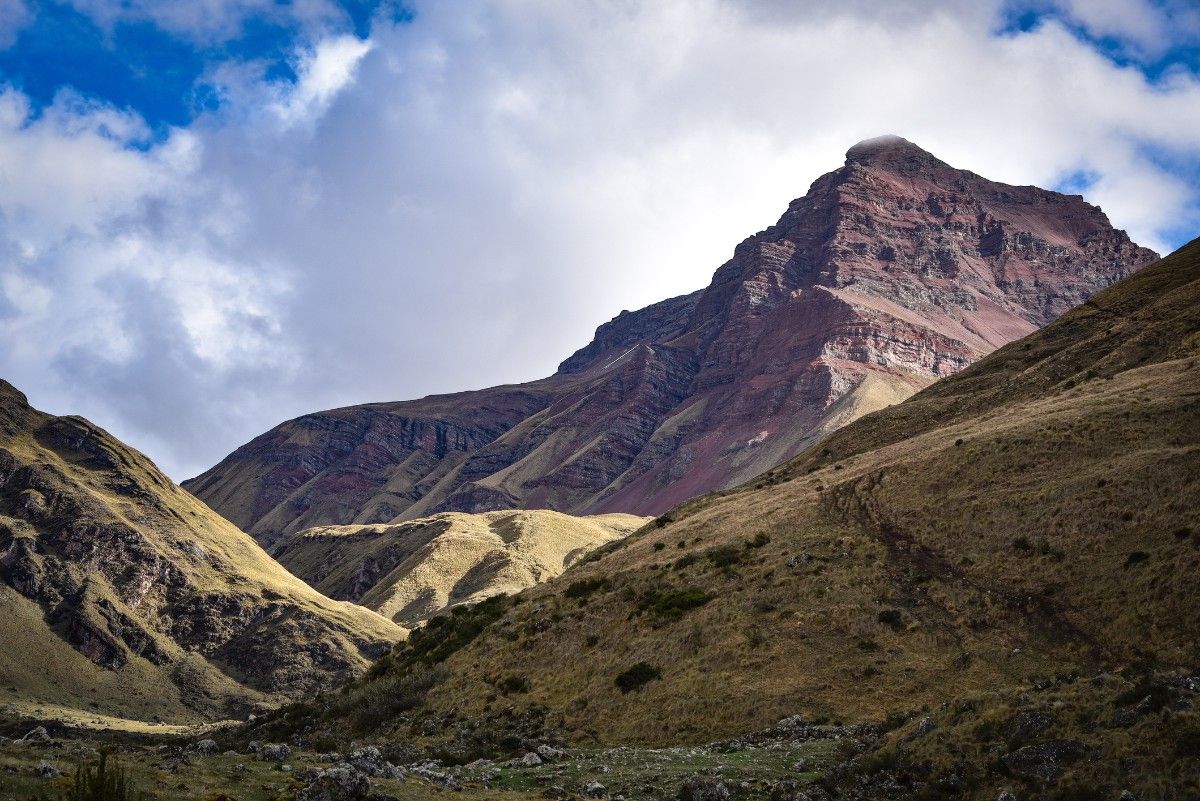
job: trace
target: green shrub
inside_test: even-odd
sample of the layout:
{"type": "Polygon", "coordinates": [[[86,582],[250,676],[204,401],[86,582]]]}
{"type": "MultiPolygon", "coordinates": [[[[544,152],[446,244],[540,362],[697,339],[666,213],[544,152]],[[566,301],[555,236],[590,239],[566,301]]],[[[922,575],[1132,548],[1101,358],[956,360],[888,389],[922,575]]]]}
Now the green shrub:
{"type": "Polygon", "coordinates": [[[526,676],[514,676],[508,677],[501,681],[500,688],[505,694],[516,693],[527,693],[529,689],[529,684],[526,676]]]}
{"type": "Polygon", "coordinates": [[[1033,546],[1028,537],[1022,535],[1013,539],[1012,546],[1015,550],[1029,552],[1033,550],[1033,546]]]}
{"type": "Polygon", "coordinates": [[[899,610],[893,609],[886,609],[879,612],[877,617],[878,622],[887,626],[894,631],[901,631],[904,627],[903,618],[899,610]]]}
{"type": "Polygon", "coordinates": [[[385,676],[354,687],[346,698],[338,703],[337,708],[348,714],[356,726],[363,729],[370,729],[402,713],[418,707],[431,689],[444,680],[448,674],[445,668],[439,665],[433,666],[418,663],[405,669],[397,669],[385,676]]]}
{"type": "Polygon", "coordinates": [[[600,577],[587,578],[574,581],[566,587],[563,593],[565,597],[577,599],[585,599],[596,592],[606,589],[611,585],[607,578],[600,577]]]}
{"type": "Polygon", "coordinates": [[[704,605],[712,598],[702,590],[695,588],[687,588],[651,593],[644,597],[642,603],[642,609],[656,616],[666,618],[679,618],[685,611],[704,605]]]}
{"type": "Polygon", "coordinates": [[[742,553],[738,549],[731,546],[722,546],[709,550],[705,555],[713,565],[717,567],[730,567],[739,563],[742,559],[742,553]]]}
{"type": "Polygon", "coordinates": [[[672,566],[676,570],[681,570],[693,564],[697,561],[696,555],[692,553],[688,553],[676,559],[672,566]]]}
{"type": "Polygon", "coordinates": [[[475,639],[485,628],[500,617],[508,605],[507,595],[500,594],[471,606],[460,606],[452,609],[450,615],[440,615],[430,619],[425,625],[413,631],[405,644],[403,655],[406,661],[420,660],[429,664],[440,663],[475,639]]]}
{"type": "Polygon", "coordinates": [[[770,543],[771,539],[768,535],[760,531],[753,539],[746,542],[746,548],[760,548],[770,543]]]}
{"type": "Polygon", "coordinates": [[[1127,568],[1148,560],[1150,556],[1147,552],[1141,551],[1133,551],[1128,554],[1123,567],[1127,568]]]}
{"type": "MultiPolygon", "coordinates": [[[[114,759],[110,764],[108,752],[102,752],[98,762],[94,767],[80,763],[77,768],[72,788],[64,795],[57,797],[57,801],[134,801],[145,797],[143,793],[136,791],[123,768],[114,759]]],[[[55,797],[47,796],[36,796],[41,801],[51,801],[55,797]]]]}
{"type": "Polygon", "coordinates": [[[617,676],[614,681],[615,685],[624,693],[637,689],[651,681],[661,679],[661,673],[659,669],[645,662],[638,662],[617,676]]]}

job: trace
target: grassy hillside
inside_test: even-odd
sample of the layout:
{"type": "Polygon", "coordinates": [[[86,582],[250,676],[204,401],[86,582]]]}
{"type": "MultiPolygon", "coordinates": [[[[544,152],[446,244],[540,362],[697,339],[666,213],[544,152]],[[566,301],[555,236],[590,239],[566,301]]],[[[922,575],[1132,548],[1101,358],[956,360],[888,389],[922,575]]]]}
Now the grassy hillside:
{"type": "MultiPolygon", "coordinates": [[[[789,713],[836,721],[882,720],[895,713],[1061,675],[1195,665],[1200,656],[1200,244],[1194,243],[1101,294],[1044,330],[1006,347],[900,405],[870,415],[837,432],[792,462],[738,489],[685,504],[628,539],[607,546],[548,585],[435,622],[344,697],[369,698],[372,686],[406,686],[409,693],[403,716],[371,723],[381,733],[396,731],[461,742],[465,732],[514,726],[554,729],[576,741],[660,743],[700,742],[769,725],[789,713]]],[[[356,720],[345,700],[328,709],[347,726],[356,720]]]]}
{"type": "Polygon", "coordinates": [[[272,549],[272,555],[292,572],[329,597],[358,602],[409,628],[462,603],[476,603],[499,593],[513,594],[561,574],[567,567],[599,546],[627,536],[650,519],[620,514],[578,517],[547,510],[485,512],[481,514],[445,513],[412,521],[377,525],[320,526],[290,535],[272,549]]]}
{"type": "Polygon", "coordinates": [[[323,597],[275,563],[251,539],[166,478],[150,461],[80,417],[53,417],[32,409],[18,391],[0,380],[0,643],[0,702],[12,702],[20,709],[72,707],[114,717],[187,722],[229,715],[256,704],[309,694],[355,675],[405,632],[369,610],[323,597]]]}

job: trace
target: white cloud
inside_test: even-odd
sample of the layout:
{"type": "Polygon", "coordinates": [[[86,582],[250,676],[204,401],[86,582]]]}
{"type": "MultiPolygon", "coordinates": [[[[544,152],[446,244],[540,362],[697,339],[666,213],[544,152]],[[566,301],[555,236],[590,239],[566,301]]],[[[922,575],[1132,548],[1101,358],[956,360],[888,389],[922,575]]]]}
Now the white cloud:
{"type": "Polygon", "coordinates": [[[33,14],[24,0],[0,0],[0,49],[10,47],[16,40],[21,31],[33,20],[33,14]]]}
{"type": "Polygon", "coordinates": [[[346,24],[346,15],[334,0],[294,0],[284,3],[273,0],[119,0],[67,0],[75,9],[91,18],[104,29],[109,30],[122,22],[150,22],[165,30],[188,39],[206,44],[234,39],[240,35],[247,20],[253,18],[264,18],[283,25],[295,25],[303,31],[314,34],[331,27],[346,24]]]}
{"type": "Polygon", "coordinates": [[[297,60],[295,84],[279,85],[278,95],[271,108],[285,126],[319,119],[337,94],[352,80],[358,63],[371,50],[371,43],[350,35],[322,39],[312,49],[304,51],[297,60]]]}
{"type": "Polygon", "coordinates": [[[0,358],[0,372],[55,409],[85,413],[147,449],[179,478],[195,472],[284,417],[338,404],[392,399],[542,376],[615,313],[704,285],[740,239],[768,225],[855,141],[886,132],[902,134],[956,165],[1009,182],[1048,185],[1078,172],[1098,176],[1089,194],[1140,241],[1163,248],[1168,230],[1198,222],[1195,190],[1146,155],[1154,151],[1200,160],[1200,83],[1186,72],[1153,86],[1135,69],[1120,69],[1052,21],[1028,34],[995,37],[997,3],[923,2],[849,4],[664,0],[654,3],[483,0],[457,3],[418,2],[413,24],[376,23],[370,42],[328,35],[298,54],[298,85],[287,87],[265,80],[261,65],[225,65],[213,74],[226,90],[227,106],[157,145],[123,146],[141,136],[136,118],[66,101],[44,120],[31,120],[15,92],[0,97],[0,249],[0,332],[22,344],[0,358]]]}

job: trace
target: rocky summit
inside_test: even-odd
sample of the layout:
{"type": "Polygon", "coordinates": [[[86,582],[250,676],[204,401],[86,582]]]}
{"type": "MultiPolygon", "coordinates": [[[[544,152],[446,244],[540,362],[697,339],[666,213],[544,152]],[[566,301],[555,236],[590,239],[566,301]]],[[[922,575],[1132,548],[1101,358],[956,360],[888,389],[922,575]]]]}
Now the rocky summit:
{"type": "Polygon", "coordinates": [[[370,404],[305,415],[262,434],[184,486],[267,546],[289,533],[319,525],[384,523],[451,511],[545,508],[579,514],[615,511],[655,515],[690,497],[740,483],[792,457],[814,440],[866,413],[890,405],[1043,325],[1156,257],[1111,226],[1103,212],[1077,196],[1001,184],[950,166],[905,139],[887,136],[851,147],[843,166],[819,178],[772,226],[742,242],[705,289],[615,317],[546,380],[404,402],[370,404]]]}
{"type": "Polygon", "coordinates": [[[0,380],[0,677],[0,698],[23,710],[86,721],[119,719],[194,721],[223,717],[290,698],[305,697],[358,674],[405,633],[403,629],[368,609],[326,598],[284,570],[246,535],[174,484],[145,457],[81,417],[54,417],[31,408],[23,394],[0,380]]]}

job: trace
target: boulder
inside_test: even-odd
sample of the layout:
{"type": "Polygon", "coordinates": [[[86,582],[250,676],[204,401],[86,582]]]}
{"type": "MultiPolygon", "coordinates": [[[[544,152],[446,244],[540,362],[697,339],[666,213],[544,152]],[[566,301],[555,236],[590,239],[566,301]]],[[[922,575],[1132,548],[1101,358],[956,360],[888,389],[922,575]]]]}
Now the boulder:
{"type": "Polygon", "coordinates": [[[566,750],[555,748],[547,744],[542,744],[536,750],[537,755],[544,761],[550,762],[562,758],[566,756],[566,750]]]}
{"type": "Polygon", "coordinates": [[[394,779],[399,780],[405,777],[404,771],[385,759],[379,748],[372,746],[367,746],[351,752],[346,761],[357,769],[372,777],[394,779]]]}
{"type": "Polygon", "coordinates": [[[1014,774],[1030,780],[1052,783],[1060,777],[1065,767],[1079,760],[1088,751],[1083,743],[1073,740],[1053,740],[1025,746],[1003,756],[1002,760],[1007,768],[1014,774]]]}
{"type": "Polygon", "coordinates": [[[721,780],[710,777],[695,777],[684,782],[679,793],[680,801],[728,801],[730,794],[728,786],[721,780]]]}
{"type": "Polygon", "coordinates": [[[25,744],[48,744],[53,742],[53,738],[49,734],[46,728],[42,726],[38,726],[25,734],[18,742],[25,744]]]}
{"type": "Polygon", "coordinates": [[[191,750],[196,753],[203,755],[212,755],[218,753],[219,748],[216,742],[211,739],[203,739],[191,744],[191,750]]]}
{"type": "Polygon", "coordinates": [[[40,763],[36,771],[39,778],[46,779],[53,779],[63,776],[62,772],[52,765],[43,760],[40,763]]]}
{"type": "Polygon", "coordinates": [[[535,767],[541,765],[543,762],[542,758],[536,753],[532,752],[528,752],[520,760],[521,765],[525,767],[535,767]]]}
{"type": "Polygon", "coordinates": [[[291,752],[291,748],[285,744],[268,744],[260,746],[257,753],[259,761],[267,761],[281,763],[288,758],[291,752]]]}
{"type": "Polygon", "coordinates": [[[606,798],[608,795],[607,789],[601,783],[594,781],[588,784],[583,788],[582,793],[585,797],[599,799],[606,798]]]}
{"type": "Polygon", "coordinates": [[[347,763],[340,763],[330,768],[321,771],[296,793],[295,801],[360,801],[368,796],[370,789],[370,782],[366,774],[347,763]]]}

